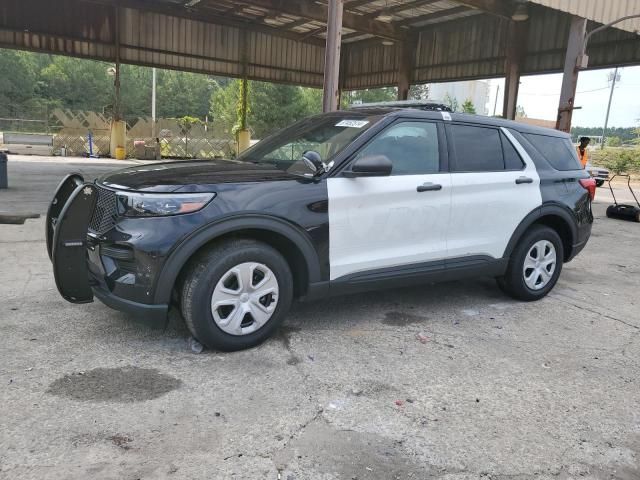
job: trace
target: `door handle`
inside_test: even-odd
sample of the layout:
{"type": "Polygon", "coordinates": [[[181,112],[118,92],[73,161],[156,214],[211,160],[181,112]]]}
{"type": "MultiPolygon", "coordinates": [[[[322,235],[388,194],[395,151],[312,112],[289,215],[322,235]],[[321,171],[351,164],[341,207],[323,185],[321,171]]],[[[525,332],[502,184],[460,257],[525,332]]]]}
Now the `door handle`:
{"type": "Polygon", "coordinates": [[[515,181],[516,184],[529,184],[533,183],[533,179],[529,177],[526,177],[522,176],[518,178],[515,181]]]}
{"type": "Polygon", "coordinates": [[[442,185],[429,182],[422,184],[417,187],[417,192],[434,191],[438,191],[442,189],[442,185]]]}

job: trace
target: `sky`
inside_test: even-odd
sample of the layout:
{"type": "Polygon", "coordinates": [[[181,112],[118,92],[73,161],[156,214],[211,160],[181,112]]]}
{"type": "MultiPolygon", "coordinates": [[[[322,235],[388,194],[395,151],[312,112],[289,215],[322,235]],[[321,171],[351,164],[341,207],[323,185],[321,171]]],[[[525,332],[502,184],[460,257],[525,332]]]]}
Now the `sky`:
{"type": "MultiPolygon", "coordinates": [[[[597,70],[579,72],[576,100],[575,105],[583,108],[574,111],[572,125],[584,127],[603,127],[610,90],[608,76],[613,69],[597,70]]],[[[551,120],[556,120],[562,79],[562,74],[522,76],[517,103],[522,106],[528,117],[551,120]]],[[[619,68],[620,79],[615,85],[608,125],[610,127],[634,127],[640,125],[640,67],[619,68]]],[[[492,114],[497,90],[499,85],[497,114],[501,114],[504,89],[504,79],[491,79],[490,84],[489,113],[492,114]]]]}

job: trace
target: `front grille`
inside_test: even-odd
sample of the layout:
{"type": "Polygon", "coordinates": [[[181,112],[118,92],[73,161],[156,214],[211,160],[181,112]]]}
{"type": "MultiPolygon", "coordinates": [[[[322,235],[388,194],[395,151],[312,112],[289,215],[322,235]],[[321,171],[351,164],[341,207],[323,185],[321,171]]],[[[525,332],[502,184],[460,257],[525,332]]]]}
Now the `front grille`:
{"type": "Polygon", "coordinates": [[[116,195],[114,191],[97,186],[98,198],[94,211],[89,223],[89,230],[95,234],[102,235],[109,231],[115,225],[117,216],[117,204],[116,195]]]}

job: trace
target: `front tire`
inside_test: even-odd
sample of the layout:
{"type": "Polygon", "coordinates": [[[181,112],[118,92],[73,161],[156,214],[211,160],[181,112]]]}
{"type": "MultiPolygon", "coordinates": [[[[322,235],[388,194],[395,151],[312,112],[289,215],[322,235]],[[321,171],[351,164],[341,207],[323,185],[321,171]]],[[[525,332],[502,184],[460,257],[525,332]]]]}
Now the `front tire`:
{"type": "Polygon", "coordinates": [[[602,187],[604,185],[605,181],[603,180],[596,180],[596,187],[602,187]]]}
{"type": "Polygon", "coordinates": [[[276,330],[289,310],[293,295],[293,280],[289,265],[278,251],[264,243],[249,239],[235,239],[219,243],[197,255],[189,264],[181,294],[181,310],[187,326],[194,337],[209,348],[224,351],[234,351],[252,347],[264,341],[276,330]]]}
{"type": "Polygon", "coordinates": [[[535,225],[525,233],[511,255],[507,271],[503,277],[498,278],[498,284],[503,291],[514,298],[526,301],[532,301],[541,299],[549,293],[555,285],[562,269],[564,254],[562,241],[557,232],[549,227],[541,225],[535,225]]]}

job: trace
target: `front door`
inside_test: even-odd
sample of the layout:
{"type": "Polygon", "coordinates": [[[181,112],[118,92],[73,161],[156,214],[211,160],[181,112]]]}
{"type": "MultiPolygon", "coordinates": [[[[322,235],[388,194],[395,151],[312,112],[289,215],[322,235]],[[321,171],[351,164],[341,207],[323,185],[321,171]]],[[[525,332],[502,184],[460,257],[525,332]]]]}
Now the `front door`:
{"type": "Polygon", "coordinates": [[[328,178],[330,250],[330,279],[334,280],[348,275],[375,270],[442,260],[448,255],[446,237],[450,210],[451,182],[449,173],[441,171],[441,148],[438,131],[442,127],[436,122],[412,120],[402,120],[391,125],[374,137],[352,160],[369,155],[385,155],[393,164],[391,176],[348,178],[339,176],[328,178]]]}

